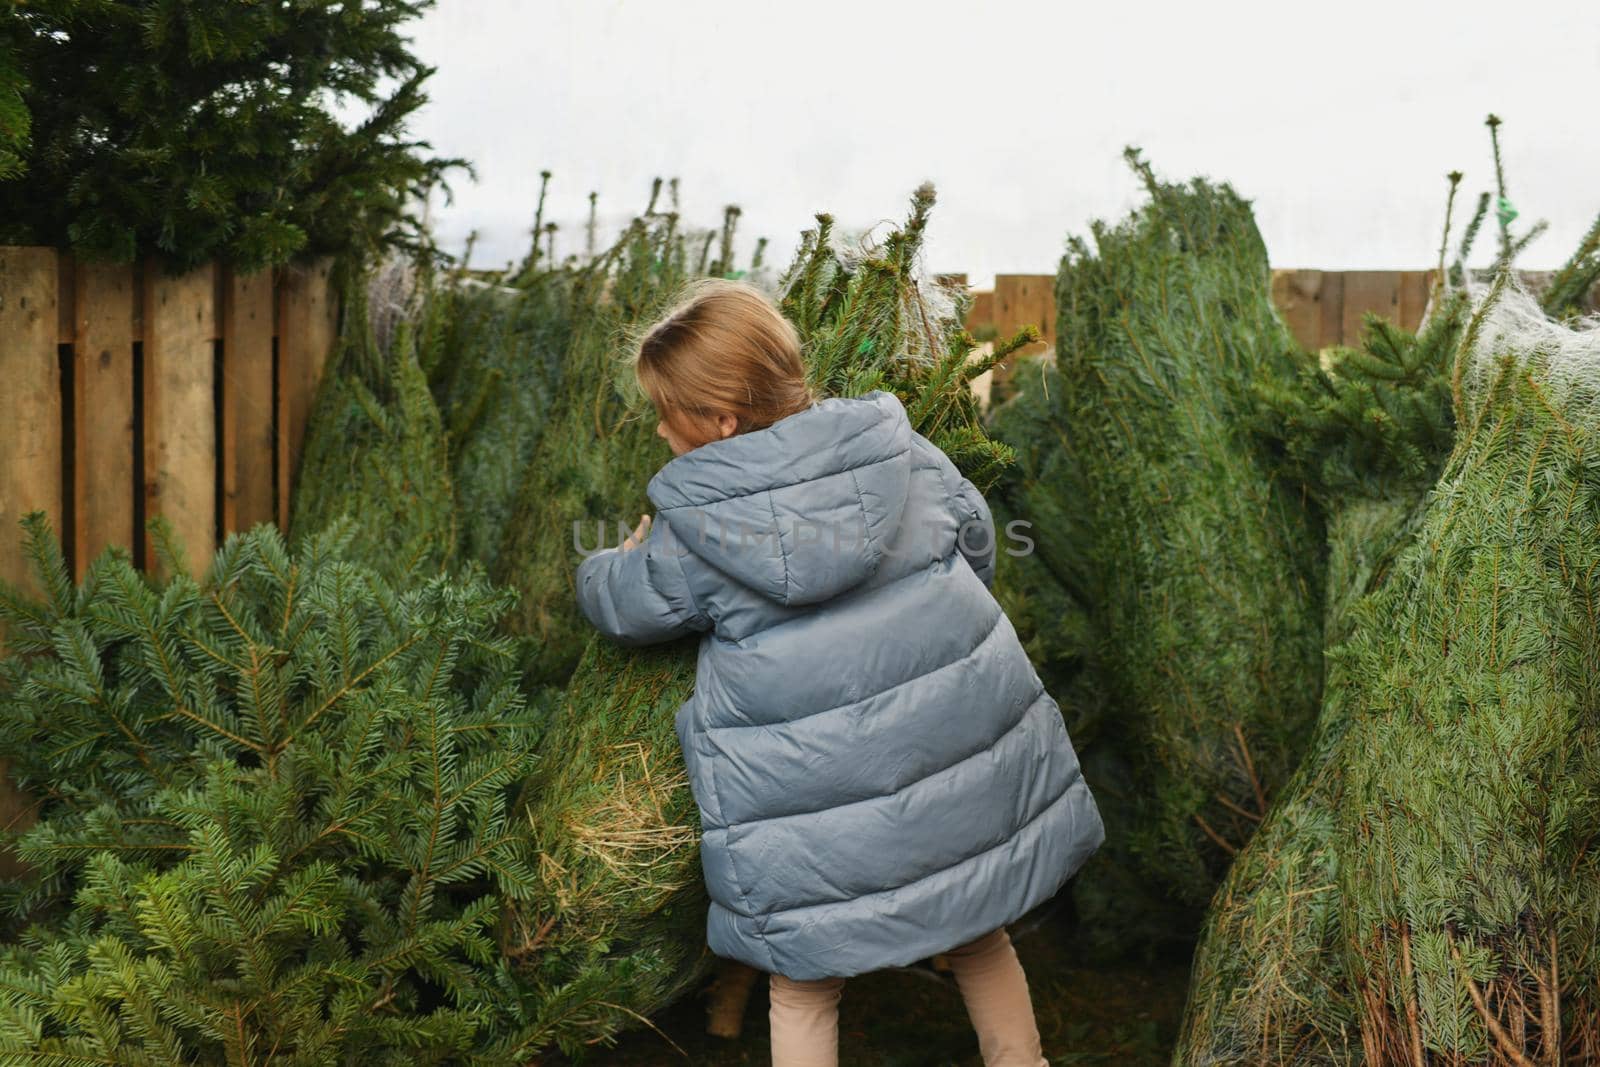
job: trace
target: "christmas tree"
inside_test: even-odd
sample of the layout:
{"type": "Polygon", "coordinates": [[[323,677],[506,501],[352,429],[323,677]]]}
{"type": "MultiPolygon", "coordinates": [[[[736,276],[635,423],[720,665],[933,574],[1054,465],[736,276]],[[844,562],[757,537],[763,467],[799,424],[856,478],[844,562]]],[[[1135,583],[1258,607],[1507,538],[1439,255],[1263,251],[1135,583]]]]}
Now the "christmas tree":
{"type": "MultiPolygon", "coordinates": [[[[495,557],[495,579],[518,589],[523,595],[514,617],[519,632],[529,635],[527,672],[533,681],[563,685],[577,664],[590,632],[578,611],[572,585],[578,543],[594,549],[596,539],[616,543],[615,525],[646,510],[644,484],[671,453],[630,397],[628,384],[618,372],[618,340],[665,309],[682,284],[700,272],[674,212],[657,212],[659,181],[643,216],[635,220],[615,245],[572,278],[571,344],[560,358],[560,375],[529,453],[495,557]]],[[[522,300],[539,299],[537,288],[522,300]]],[[[494,533],[486,530],[479,540],[487,541],[494,533]]]]}
{"type": "Polygon", "coordinates": [[[1152,957],[1165,947],[1186,945],[1196,923],[1193,907],[1180,905],[1125,854],[1112,861],[1116,849],[1140,832],[1136,774],[1130,760],[1135,749],[1108,695],[1096,652],[1099,645],[1080,550],[1086,534],[1070,467],[1074,459],[1057,426],[1058,377],[1053,356],[1030,356],[1013,365],[1011,397],[992,414],[992,432],[1015,448],[1017,458],[990,499],[998,530],[1011,526],[1027,539],[1025,554],[998,553],[994,590],[1038,671],[1064,711],[1086,778],[1093,784],[1108,842],[1072,884],[1072,900],[1083,921],[1076,926],[1079,944],[1106,960],[1138,955],[1152,957]]]}
{"type": "Polygon", "coordinates": [[[1099,925],[1111,931],[1164,902],[1180,910],[1154,925],[1164,930],[1190,931],[1230,859],[1248,839],[1301,754],[1318,702],[1321,572],[1315,522],[1295,487],[1279,477],[1249,430],[1253,383],[1291,380],[1298,366],[1292,342],[1272,306],[1266,255],[1246,202],[1225,185],[1165,183],[1131,149],[1127,158],[1145,183],[1151,201],[1119,225],[1093,224],[1094,247],[1073,238],[1057,280],[1058,336],[1056,366],[1041,361],[1018,375],[1022,394],[995,415],[996,434],[1031,458],[999,492],[1009,513],[1036,520],[1037,551],[1068,596],[1088,613],[1092,685],[1100,725],[1085,734],[1085,767],[1108,822],[1107,846],[1080,878],[1080,902],[1120,900],[1099,925]],[[1128,891],[1149,901],[1130,910],[1128,891]]]}
{"type": "MultiPolygon", "coordinates": [[[[1360,1053],[1356,1003],[1341,958],[1334,827],[1347,759],[1344,749],[1351,716],[1352,666],[1343,655],[1329,656],[1323,706],[1306,755],[1258,830],[1232,865],[1211,904],[1194,959],[1188,1007],[1175,1063],[1348,1063],[1360,1053]]],[[[1293,383],[1261,385],[1264,434],[1283,448],[1285,469],[1305,485],[1324,517],[1328,547],[1324,631],[1330,649],[1350,635],[1354,604],[1386,581],[1398,552],[1413,536],[1426,491],[1433,485],[1454,437],[1449,373],[1469,312],[1465,294],[1439,287],[1424,328],[1415,336],[1376,316],[1367,316],[1363,348],[1335,350],[1327,367],[1309,366],[1293,383]]]]}
{"type": "Polygon", "coordinates": [[[439,349],[438,337],[452,309],[447,292],[424,280],[398,310],[371,306],[368,288],[399,265],[391,262],[386,272],[365,269],[343,259],[337,272],[342,312],[339,341],[329,360],[307,428],[304,450],[292,500],[290,534],[296,542],[319,533],[331,522],[344,516],[356,525],[355,543],[365,563],[397,586],[448,568],[455,558],[456,501],[453,494],[448,443],[440,415],[418,356],[439,349]],[[381,319],[384,337],[380,339],[374,313],[392,311],[391,317],[381,319]]]}
{"type": "Polygon", "coordinates": [[[1350,640],[1337,651],[1349,668],[1349,757],[1336,825],[1342,937],[1358,1005],[1362,1046],[1369,1062],[1582,1062],[1600,1056],[1597,864],[1589,845],[1600,826],[1592,795],[1600,774],[1600,615],[1594,611],[1600,567],[1600,481],[1592,445],[1600,428],[1600,330],[1558,326],[1503,273],[1475,313],[1452,366],[1456,440],[1413,539],[1380,589],[1355,607],[1350,640]]]}
{"type": "Polygon", "coordinates": [[[510,798],[532,762],[536,715],[517,690],[514,648],[496,629],[513,595],[486,585],[481,570],[394,587],[351,552],[352,528],[337,522],[290,552],[270,525],[229,537],[202,579],[191,577],[158,524],[151,524],[170,579],[159,583],[134,569],[122,549],[107,549],[76,588],[41,512],[31,515],[28,546],[47,598],[35,602],[10,589],[0,601],[14,654],[0,663],[0,748],[19,784],[41,799],[38,822],[17,844],[34,874],[2,887],[8,941],[0,953],[0,1052],[8,1062],[144,1064],[517,1063],[529,1038],[514,1022],[509,966],[497,955],[494,927],[504,901],[527,898],[538,862],[510,798]]]}
{"type": "MultiPolygon", "coordinates": [[[[1451,212],[1448,208],[1434,294],[1423,330],[1415,336],[1369,314],[1362,350],[1338,350],[1285,389],[1268,382],[1258,387],[1264,435],[1282,450],[1286,473],[1304,485],[1323,516],[1329,544],[1325,631],[1329,648],[1324,704],[1309,754],[1215,897],[1195,958],[1189,1003],[1176,1063],[1349,1062],[1361,1055],[1361,1003],[1347,966],[1337,894],[1341,855],[1335,831],[1350,769],[1367,757],[1347,739],[1355,713],[1356,667],[1343,644],[1355,633],[1358,603],[1373,596],[1390,577],[1400,551],[1412,544],[1428,505],[1428,496],[1455,441],[1454,373],[1471,310],[1466,265],[1491,199],[1485,193],[1468,225],[1451,269],[1446,268],[1451,212]]],[[[1514,212],[1500,212],[1501,250],[1515,255],[1543,226],[1519,236],[1509,231],[1514,212]]],[[[1497,122],[1491,118],[1500,195],[1504,203],[1504,171],[1498,156],[1497,122]]],[[[1462,175],[1451,173],[1451,208],[1462,175]]]]}
{"type": "Polygon", "coordinates": [[[493,573],[499,569],[499,551],[512,518],[517,493],[532,463],[542,424],[548,419],[574,339],[573,328],[577,313],[588,306],[577,302],[590,291],[576,283],[581,273],[537,262],[507,281],[486,283],[463,278],[447,291],[451,308],[436,357],[425,366],[450,439],[451,477],[455,489],[460,553],[483,563],[493,573]]]}
{"type": "Polygon", "coordinates": [[[9,6],[0,37],[0,243],[67,246],[82,257],[125,261],[152,254],[182,269],[220,258],[244,270],[285,262],[293,255],[333,253],[381,242],[415,246],[421,237],[406,202],[464,161],[428,157],[426,143],[406,139],[406,122],[427,99],[422,88],[432,71],[414,56],[404,29],[432,0],[383,0],[360,4],[241,4],[225,0],[155,0],[87,4],[77,0],[34,0],[9,6]],[[360,108],[364,117],[348,129],[337,113],[360,108]]]}

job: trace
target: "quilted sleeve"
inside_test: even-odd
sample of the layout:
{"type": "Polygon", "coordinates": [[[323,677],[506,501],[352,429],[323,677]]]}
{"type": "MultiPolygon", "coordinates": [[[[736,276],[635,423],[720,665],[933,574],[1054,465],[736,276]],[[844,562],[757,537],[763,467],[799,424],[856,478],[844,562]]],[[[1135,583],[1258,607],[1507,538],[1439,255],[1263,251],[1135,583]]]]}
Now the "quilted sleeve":
{"type": "Polygon", "coordinates": [[[939,469],[948,494],[947,505],[958,523],[957,548],[986,587],[992,585],[995,568],[996,537],[991,511],[986,499],[971,480],[965,477],[943,451],[922,435],[914,434],[916,444],[939,469]]]}
{"type": "Polygon", "coordinates": [[[665,535],[666,523],[653,524],[644,543],[628,552],[615,547],[591,554],[579,566],[576,578],[577,597],[584,616],[602,633],[621,644],[635,646],[664,642],[688,633],[711,629],[712,622],[695,603],[684,569],[683,548],[676,539],[665,535]]]}
{"type": "Polygon", "coordinates": [[[961,475],[953,500],[960,524],[956,545],[986,587],[992,585],[995,571],[995,531],[991,511],[983,495],[969,479],[961,475]]]}

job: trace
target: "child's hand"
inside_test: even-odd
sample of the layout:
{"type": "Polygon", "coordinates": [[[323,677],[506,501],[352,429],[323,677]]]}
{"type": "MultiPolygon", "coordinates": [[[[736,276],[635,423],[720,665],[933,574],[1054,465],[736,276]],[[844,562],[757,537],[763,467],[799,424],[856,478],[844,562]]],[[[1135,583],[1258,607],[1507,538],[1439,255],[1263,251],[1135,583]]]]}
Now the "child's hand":
{"type": "Polygon", "coordinates": [[[628,551],[636,547],[644,541],[650,528],[652,518],[649,514],[644,514],[635,530],[626,538],[620,547],[624,551],[628,551]]]}

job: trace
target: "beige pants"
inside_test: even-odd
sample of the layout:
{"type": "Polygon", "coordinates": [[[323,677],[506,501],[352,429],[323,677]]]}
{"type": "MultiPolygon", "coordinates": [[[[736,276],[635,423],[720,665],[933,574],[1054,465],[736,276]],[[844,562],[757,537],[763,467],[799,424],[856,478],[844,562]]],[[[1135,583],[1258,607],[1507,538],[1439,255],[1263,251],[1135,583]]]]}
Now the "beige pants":
{"type": "MultiPolygon", "coordinates": [[[[985,1067],[1046,1067],[1025,976],[1005,929],[1001,928],[945,954],[956,980],[978,1038],[985,1067]]],[[[770,1018],[773,1067],[838,1067],[838,1009],[844,981],[841,977],[797,982],[776,974],[770,976],[770,1018]]]]}

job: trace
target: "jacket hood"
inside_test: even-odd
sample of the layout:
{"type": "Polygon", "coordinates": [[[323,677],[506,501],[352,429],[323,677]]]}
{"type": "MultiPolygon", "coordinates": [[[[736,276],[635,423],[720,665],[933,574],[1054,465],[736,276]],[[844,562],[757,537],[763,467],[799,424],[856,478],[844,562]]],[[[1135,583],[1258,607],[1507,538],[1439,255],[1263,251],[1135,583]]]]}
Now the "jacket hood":
{"type": "Polygon", "coordinates": [[[828,398],[760,430],[713,441],[671,460],[648,482],[647,493],[678,545],[781,605],[804,605],[832,598],[871,576],[884,556],[884,546],[900,526],[910,484],[912,429],[902,404],[891,392],[876,390],[857,398],[828,398]]]}

